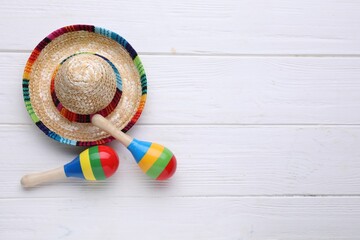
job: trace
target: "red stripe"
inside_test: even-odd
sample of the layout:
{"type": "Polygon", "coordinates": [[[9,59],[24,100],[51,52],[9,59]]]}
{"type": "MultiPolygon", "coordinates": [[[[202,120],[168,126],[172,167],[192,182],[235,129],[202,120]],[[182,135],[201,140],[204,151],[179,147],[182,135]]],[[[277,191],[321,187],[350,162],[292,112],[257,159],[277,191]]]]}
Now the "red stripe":
{"type": "Polygon", "coordinates": [[[175,173],[177,166],[177,162],[175,157],[174,154],[168,164],[163,171],[157,178],[157,180],[165,180],[169,178],[175,173]]]}
{"type": "Polygon", "coordinates": [[[98,145],[100,159],[103,170],[106,177],[107,178],[111,176],[117,170],[119,163],[118,157],[116,152],[111,148],[107,146],[101,145],[99,147],[98,145]]]}
{"type": "Polygon", "coordinates": [[[112,100],[105,108],[97,112],[99,114],[105,117],[109,115],[117,106],[121,98],[122,94],[122,92],[118,89],[116,89],[116,92],[113,99],[112,100]]]}

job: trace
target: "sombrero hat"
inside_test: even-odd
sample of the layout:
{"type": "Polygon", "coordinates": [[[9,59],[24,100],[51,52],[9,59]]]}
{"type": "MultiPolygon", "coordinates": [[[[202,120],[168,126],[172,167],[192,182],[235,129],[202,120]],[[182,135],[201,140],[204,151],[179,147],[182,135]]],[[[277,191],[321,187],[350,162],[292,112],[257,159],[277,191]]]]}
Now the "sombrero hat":
{"type": "Polygon", "coordinates": [[[133,126],[140,116],[146,100],[147,88],[146,76],[141,62],[136,52],[126,40],[117,34],[106,29],[88,25],[72,25],[54,31],[40,42],[33,51],[26,64],[23,77],[23,95],[27,111],[36,125],[49,137],[63,143],[80,146],[88,146],[106,143],[114,139],[110,135],[90,123],[91,116],[97,113],[105,117],[115,126],[125,132],[133,126]]]}

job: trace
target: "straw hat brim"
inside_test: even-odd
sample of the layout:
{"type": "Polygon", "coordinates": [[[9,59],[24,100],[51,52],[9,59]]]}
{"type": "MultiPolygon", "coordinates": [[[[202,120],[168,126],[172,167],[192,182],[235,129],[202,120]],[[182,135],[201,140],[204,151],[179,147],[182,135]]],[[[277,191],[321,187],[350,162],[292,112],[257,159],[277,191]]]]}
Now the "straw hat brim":
{"type": "Polygon", "coordinates": [[[27,111],[35,124],[48,136],[53,139],[62,143],[79,146],[89,146],[107,143],[114,139],[110,135],[89,123],[73,122],[62,116],[54,104],[50,91],[51,78],[57,66],[65,59],[74,54],[84,52],[96,53],[110,60],[116,67],[120,73],[122,82],[122,93],[121,98],[118,104],[115,108],[106,118],[119,129],[125,132],[129,130],[136,122],[140,116],[145,104],[147,93],[147,82],[145,72],[141,62],[136,52],[126,40],[117,34],[105,29],[88,25],[73,25],[58,29],[41,41],[33,51],[27,62],[24,72],[23,79],[23,95],[27,111]]]}

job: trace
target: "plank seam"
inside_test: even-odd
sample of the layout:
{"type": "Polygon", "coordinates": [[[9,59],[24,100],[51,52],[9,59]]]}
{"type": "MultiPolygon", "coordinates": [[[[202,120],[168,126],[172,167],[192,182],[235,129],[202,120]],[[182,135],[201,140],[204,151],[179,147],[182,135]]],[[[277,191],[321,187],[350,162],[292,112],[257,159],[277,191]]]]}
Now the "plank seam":
{"type": "MultiPolygon", "coordinates": [[[[206,198],[240,198],[238,199],[247,198],[312,198],[310,199],[319,198],[360,198],[360,194],[282,194],[276,195],[278,194],[270,195],[272,194],[266,195],[253,195],[248,195],[192,195],[184,196],[186,195],[180,196],[182,195],[176,196],[112,196],[112,198],[145,199],[150,198],[154,199],[161,198],[161,199],[168,198],[190,198],[188,199],[197,198],[201,199],[206,198]]],[[[13,200],[29,200],[29,199],[33,200],[40,199],[38,200],[53,199],[77,199],[82,200],[82,197],[63,197],[58,196],[54,197],[0,197],[0,201],[13,200]]]]}
{"type": "MultiPolygon", "coordinates": [[[[179,56],[177,57],[185,56],[208,57],[253,57],[258,58],[256,57],[272,58],[276,57],[281,58],[287,58],[291,57],[300,58],[321,58],[319,57],[328,58],[360,58],[360,54],[290,54],[270,54],[272,53],[266,54],[260,54],[228,53],[191,53],[181,52],[177,53],[165,52],[138,52],[139,55],[148,56],[179,56]]],[[[33,50],[19,49],[0,49],[0,54],[13,53],[26,53],[30,54],[33,50]]]]}

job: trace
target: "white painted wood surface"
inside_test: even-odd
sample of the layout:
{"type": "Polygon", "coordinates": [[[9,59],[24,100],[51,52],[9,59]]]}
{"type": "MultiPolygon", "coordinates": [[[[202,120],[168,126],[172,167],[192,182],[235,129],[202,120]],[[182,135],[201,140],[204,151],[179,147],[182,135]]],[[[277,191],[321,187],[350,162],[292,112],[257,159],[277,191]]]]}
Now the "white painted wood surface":
{"type": "Polygon", "coordinates": [[[145,0],[124,2],[113,0],[100,2],[96,0],[65,0],[61,1],[26,0],[8,1],[0,8],[2,34],[7,34],[6,38],[1,39],[1,49],[17,51],[22,50],[31,50],[40,38],[36,35],[44,36],[60,26],[77,23],[89,23],[105,27],[120,33],[134,45],[139,52],[156,53],[229,54],[356,54],[360,54],[359,14],[360,2],[355,0],[304,0],[300,1],[282,0],[224,0],[220,1],[188,0],[175,1],[157,0],[149,2],[145,0]]]}
{"type": "Polygon", "coordinates": [[[235,0],[213,1],[188,0],[174,1],[157,0],[153,1],[71,1],[15,0],[2,2],[0,10],[0,76],[0,135],[2,159],[0,165],[0,239],[247,239],[359,239],[360,233],[360,30],[360,2],[355,0],[343,1],[308,0],[300,1],[272,0],[239,1],[235,0]],[[21,79],[24,66],[32,48],[50,32],[65,25],[77,23],[93,24],[114,30],[127,39],[141,55],[149,80],[149,96],[144,112],[138,123],[130,132],[134,137],[156,141],[164,144],[174,151],[178,159],[178,170],[173,179],[167,182],[156,182],[149,179],[139,170],[129,153],[118,142],[111,143],[121,158],[119,172],[108,181],[93,183],[70,179],[29,190],[22,189],[19,183],[21,176],[27,173],[50,169],[65,164],[83,149],[60,144],[48,138],[33,125],[26,112],[22,99],[21,79]]]}
{"type": "MultiPolygon", "coordinates": [[[[357,110],[360,109],[360,58],[288,57],[245,57],[183,56],[155,56],[144,55],[142,57],[149,80],[149,91],[146,109],[138,122],[142,124],[355,124],[360,122],[360,115],[357,110]]],[[[0,81],[0,88],[3,92],[0,96],[0,109],[6,109],[1,118],[0,123],[6,123],[29,124],[28,114],[23,106],[22,91],[19,81],[22,77],[22,70],[30,53],[0,53],[0,66],[2,70],[4,81],[0,81]],[[19,97],[14,98],[14,94],[19,97]]]]}

